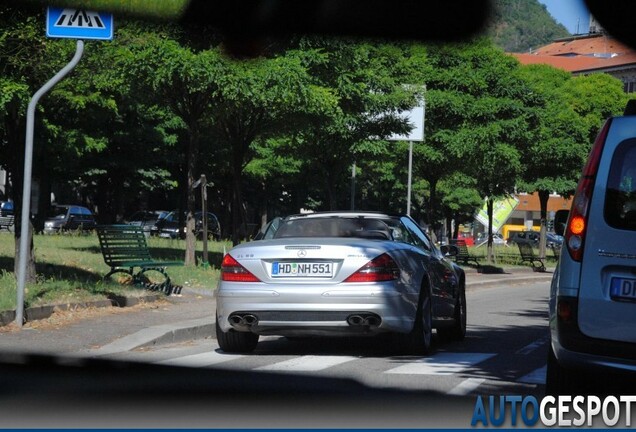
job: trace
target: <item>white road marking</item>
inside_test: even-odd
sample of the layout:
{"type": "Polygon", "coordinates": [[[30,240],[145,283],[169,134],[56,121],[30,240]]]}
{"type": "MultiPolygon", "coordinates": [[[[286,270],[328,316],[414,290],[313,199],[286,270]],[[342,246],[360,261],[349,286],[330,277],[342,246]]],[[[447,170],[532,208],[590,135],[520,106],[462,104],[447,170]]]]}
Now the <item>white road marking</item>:
{"type": "Polygon", "coordinates": [[[220,352],[213,351],[191,355],[169,359],[156,362],[156,364],[175,366],[194,367],[202,367],[214,365],[237,359],[243,357],[243,355],[218,353],[220,352]]]}
{"type": "Polygon", "coordinates": [[[305,372],[318,371],[351,361],[359,359],[359,357],[343,356],[324,356],[308,355],[256,368],[255,370],[282,371],[300,371],[305,372]]]}
{"type": "Polygon", "coordinates": [[[539,339],[515,352],[515,354],[522,355],[526,355],[539,348],[545,344],[549,341],[549,336],[545,336],[545,337],[539,339]]]}
{"type": "Polygon", "coordinates": [[[532,384],[546,384],[546,378],[547,366],[537,369],[530,373],[518,379],[517,382],[532,384]]]}
{"type": "Polygon", "coordinates": [[[441,375],[452,375],[461,372],[470,368],[474,365],[487,360],[496,355],[488,353],[441,353],[431,357],[423,358],[413,362],[386,371],[386,373],[399,374],[441,375]]]}
{"type": "Polygon", "coordinates": [[[464,396],[469,394],[473,391],[477,389],[480,385],[486,381],[485,379],[477,378],[470,378],[463,381],[448,392],[446,393],[449,395],[455,395],[464,396]]]}

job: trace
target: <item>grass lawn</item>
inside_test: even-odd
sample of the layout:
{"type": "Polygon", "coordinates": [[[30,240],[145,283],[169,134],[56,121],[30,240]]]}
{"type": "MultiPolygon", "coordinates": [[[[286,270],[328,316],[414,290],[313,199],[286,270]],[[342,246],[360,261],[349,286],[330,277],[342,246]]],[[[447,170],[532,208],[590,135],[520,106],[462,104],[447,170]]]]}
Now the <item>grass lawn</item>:
{"type": "MultiPolygon", "coordinates": [[[[500,246],[502,245],[493,246],[495,261],[494,265],[505,266],[529,266],[529,264],[524,264],[521,259],[519,248],[515,244],[508,246],[500,246]]],[[[475,257],[480,263],[486,263],[487,247],[485,244],[478,247],[470,247],[468,248],[470,255],[475,257]]],[[[546,253],[545,265],[550,266],[555,265],[557,260],[552,251],[548,249],[546,253]]],[[[535,248],[534,250],[535,256],[539,257],[539,251],[535,248]]]]}
{"type": "MultiPolygon", "coordinates": [[[[111,269],[104,263],[96,235],[63,234],[65,235],[35,235],[34,240],[34,251],[36,263],[37,279],[36,284],[28,284],[25,290],[25,307],[104,299],[111,295],[146,295],[149,291],[131,285],[128,276],[118,272],[105,282],[102,277],[111,269]]],[[[210,241],[208,245],[210,266],[185,267],[177,266],[167,268],[167,272],[174,284],[196,289],[211,291],[216,288],[224,247],[229,251],[231,243],[216,242],[210,241]]],[[[15,237],[3,231],[0,235],[0,311],[16,309],[17,285],[14,273],[15,237]]],[[[156,238],[147,239],[152,257],[157,260],[183,261],[185,253],[185,241],[156,238]]],[[[155,272],[146,273],[152,282],[160,282],[164,279],[155,272]]],[[[197,259],[201,258],[202,242],[198,241],[197,246],[197,259]]]]}

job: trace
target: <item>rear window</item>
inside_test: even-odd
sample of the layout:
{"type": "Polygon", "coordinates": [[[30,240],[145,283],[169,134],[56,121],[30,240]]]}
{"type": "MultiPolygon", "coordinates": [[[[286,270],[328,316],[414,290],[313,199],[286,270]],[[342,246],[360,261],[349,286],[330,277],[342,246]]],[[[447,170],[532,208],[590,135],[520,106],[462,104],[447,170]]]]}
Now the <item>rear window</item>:
{"type": "Polygon", "coordinates": [[[610,168],[604,210],[605,219],[609,226],[619,229],[636,231],[636,139],[629,139],[619,144],[613,156],[610,168]]]}
{"type": "Polygon", "coordinates": [[[388,224],[390,220],[385,220],[362,218],[348,218],[330,217],[328,218],[300,218],[283,221],[278,229],[274,234],[274,238],[301,237],[350,237],[369,238],[381,240],[392,240],[391,230],[388,224]]]}

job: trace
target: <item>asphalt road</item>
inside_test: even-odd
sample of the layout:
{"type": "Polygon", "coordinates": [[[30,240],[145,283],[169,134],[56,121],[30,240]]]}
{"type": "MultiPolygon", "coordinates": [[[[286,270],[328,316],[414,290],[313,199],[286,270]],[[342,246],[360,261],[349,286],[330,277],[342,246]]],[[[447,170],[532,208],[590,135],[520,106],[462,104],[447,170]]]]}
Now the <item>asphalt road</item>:
{"type": "Polygon", "coordinates": [[[477,395],[517,394],[543,396],[547,342],[547,299],[549,274],[528,277],[519,275],[474,275],[475,283],[467,290],[468,334],[463,342],[443,343],[435,338],[433,352],[425,357],[397,356],[387,353],[381,339],[312,339],[292,340],[276,337],[263,338],[253,355],[230,355],[220,352],[209,328],[214,304],[213,298],[186,296],[134,311],[92,317],[0,334],[0,346],[3,356],[0,366],[0,415],[4,427],[85,428],[185,428],[417,428],[469,428],[477,395]],[[167,343],[175,335],[180,342],[167,343]]]}
{"type": "Polygon", "coordinates": [[[544,391],[546,350],[548,342],[547,315],[548,282],[504,286],[482,287],[467,292],[468,315],[468,331],[466,339],[460,342],[445,342],[435,339],[433,352],[426,357],[394,356],[386,348],[387,341],[381,338],[339,339],[312,338],[290,339],[279,337],[262,337],[254,353],[247,355],[226,354],[219,350],[215,339],[209,338],[151,347],[145,347],[106,356],[113,359],[199,368],[206,367],[247,371],[270,371],[304,375],[354,379],[368,386],[404,390],[427,390],[453,395],[498,394],[502,393],[542,396],[544,391]]]}

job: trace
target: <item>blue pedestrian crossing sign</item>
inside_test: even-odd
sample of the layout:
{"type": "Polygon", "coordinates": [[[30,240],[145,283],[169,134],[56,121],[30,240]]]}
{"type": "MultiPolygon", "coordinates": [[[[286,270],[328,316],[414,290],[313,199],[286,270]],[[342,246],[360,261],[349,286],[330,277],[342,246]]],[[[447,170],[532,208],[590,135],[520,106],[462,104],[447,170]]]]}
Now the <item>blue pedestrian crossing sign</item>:
{"type": "Polygon", "coordinates": [[[46,27],[46,37],[57,38],[85,39],[102,40],[113,40],[113,17],[111,13],[98,12],[69,8],[56,8],[50,7],[47,10],[46,27]]]}

